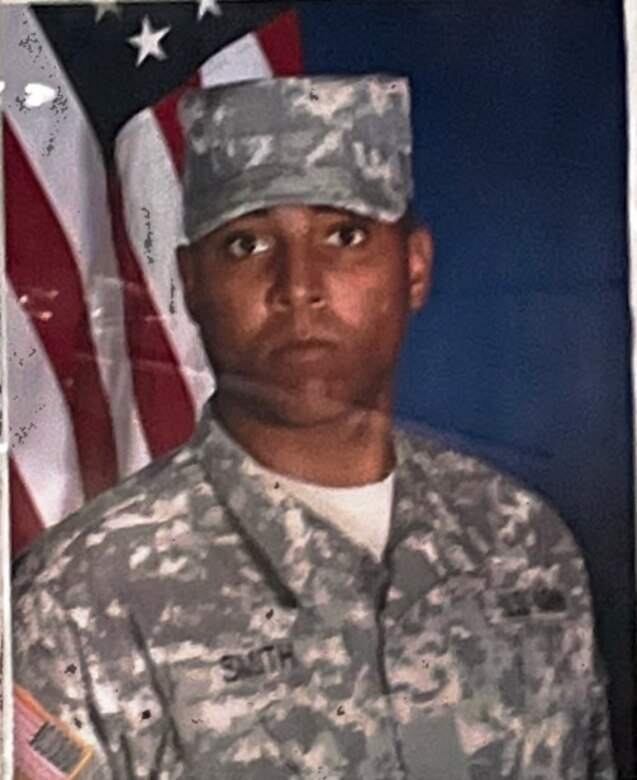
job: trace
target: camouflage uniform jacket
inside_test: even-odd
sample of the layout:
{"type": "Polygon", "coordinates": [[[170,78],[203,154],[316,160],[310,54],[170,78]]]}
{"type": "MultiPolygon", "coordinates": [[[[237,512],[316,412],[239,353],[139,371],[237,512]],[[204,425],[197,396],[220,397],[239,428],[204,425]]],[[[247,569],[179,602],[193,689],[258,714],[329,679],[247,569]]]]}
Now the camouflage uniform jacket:
{"type": "Polygon", "coordinates": [[[610,780],[614,777],[606,716],[605,691],[596,666],[591,607],[583,562],[565,526],[540,499],[478,461],[398,431],[395,436],[397,459],[396,490],[389,546],[381,565],[325,521],[261,481],[253,462],[206,412],[193,439],[178,451],[144,469],[38,540],[18,563],[14,589],[14,677],[56,721],[65,723],[94,750],[80,778],[283,780],[289,778],[367,780],[610,780]]]}

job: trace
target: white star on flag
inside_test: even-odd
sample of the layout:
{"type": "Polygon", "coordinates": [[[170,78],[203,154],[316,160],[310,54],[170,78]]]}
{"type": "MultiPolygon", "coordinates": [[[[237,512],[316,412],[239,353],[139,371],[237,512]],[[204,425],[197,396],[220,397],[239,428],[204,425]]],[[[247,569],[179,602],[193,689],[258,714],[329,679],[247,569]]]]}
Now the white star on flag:
{"type": "Polygon", "coordinates": [[[128,42],[133,46],[138,47],[138,53],[136,67],[139,67],[147,57],[152,56],[159,60],[164,60],[167,56],[160,44],[161,39],[171,30],[171,26],[156,30],[152,28],[149,17],[145,15],[142,21],[142,28],[139,34],[128,38],[128,42]]]}
{"type": "Polygon", "coordinates": [[[204,15],[208,12],[212,13],[215,16],[222,16],[222,11],[219,5],[219,0],[199,0],[199,4],[197,18],[198,20],[202,19],[204,15]]]}
{"type": "Polygon", "coordinates": [[[122,9],[115,0],[100,0],[95,5],[95,23],[99,23],[106,14],[111,13],[115,14],[116,16],[120,16],[122,9]]]}

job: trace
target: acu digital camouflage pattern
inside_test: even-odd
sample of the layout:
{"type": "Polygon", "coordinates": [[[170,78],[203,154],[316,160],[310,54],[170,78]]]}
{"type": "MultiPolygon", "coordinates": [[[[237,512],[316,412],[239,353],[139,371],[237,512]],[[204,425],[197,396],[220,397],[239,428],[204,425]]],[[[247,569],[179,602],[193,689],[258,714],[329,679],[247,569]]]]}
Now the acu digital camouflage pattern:
{"type": "Polygon", "coordinates": [[[461,780],[610,780],[614,777],[607,726],[604,687],[596,669],[591,608],[584,568],[576,547],[559,519],[535,496],[479,462],[423,440],[396,433],[398,465],[392,531],[385,562],[379,564],[330,525],[266,483],[253,462],[206,411],[194,440],[171,456],[147,468],[40,539],[18,564],[15,585],[15,677],[48,710],[60,717],[96,748],[93,760],[81,778],[208,778],[216,780],[461,780]]]}
{"type": "Polygon", "coordinates": [[[186,162],[183,183],[186,238],[192,243],[223,224],[253,210],[291,203],[339,207],[376,219],[393,222],[404,214],[412,194],[409,92],[406,79],[382,75],[359,77],[298,77],[257,80],[188,92],[181,101],[180,114],[186,140],[186,162]]]}

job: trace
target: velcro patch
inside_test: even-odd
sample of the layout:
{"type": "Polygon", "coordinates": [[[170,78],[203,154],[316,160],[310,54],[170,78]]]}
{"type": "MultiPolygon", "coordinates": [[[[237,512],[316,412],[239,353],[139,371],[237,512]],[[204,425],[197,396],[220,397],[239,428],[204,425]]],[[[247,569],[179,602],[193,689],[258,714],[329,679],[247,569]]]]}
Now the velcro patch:
{"type": "Polygon", "coordinates": [[[15,749],[17,780],[75,780],[90,760],[93,749],[62,721],[49,713],[23,688],[15,685],[14,694],[15,749]]]}

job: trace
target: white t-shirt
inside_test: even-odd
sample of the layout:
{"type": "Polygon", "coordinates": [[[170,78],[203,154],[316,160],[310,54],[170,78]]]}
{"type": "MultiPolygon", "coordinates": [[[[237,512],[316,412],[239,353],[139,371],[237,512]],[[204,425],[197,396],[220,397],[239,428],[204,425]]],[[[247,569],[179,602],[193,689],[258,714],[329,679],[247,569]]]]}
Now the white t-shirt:
{"type": "Polygon", "coordinates": [[[355,542],[367,548],[377,560],[381,559],[388,541],[394,490],[395,476],[393,472],[382,481],[353,487],[327,487],[281,475],[260,466],[259,470],[265,475],[273,488],[276,483],[279,488],[308,507],[316,514],[332,523],[355,542]]]}

